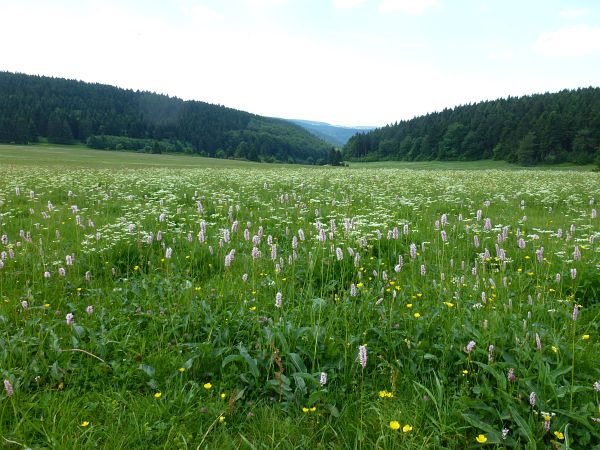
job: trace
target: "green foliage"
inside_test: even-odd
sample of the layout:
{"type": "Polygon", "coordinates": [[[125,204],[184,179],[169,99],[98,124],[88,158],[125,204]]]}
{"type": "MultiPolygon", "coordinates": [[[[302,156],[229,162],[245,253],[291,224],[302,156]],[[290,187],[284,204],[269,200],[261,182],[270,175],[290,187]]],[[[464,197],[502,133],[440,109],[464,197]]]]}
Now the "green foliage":
{"type": "Polygon", "coordinates": [[[334,148],[332,148],[329,153],[328,158],[328,164],[334,166],[339,166],[343,165],[343,162],[342,155],[341,151],[334,148]]]}
{"type": "Polygon", "coordinates": [[[48,118],[46,138],[47,136],[49,143],[62,144],[71,144],[73,141],[73,134],[67,118],[67,115],[64,111],[58,110],[51,112],[48,118]]]}
{"type": "Polygon", "coordinates": [[[179,153],[181,152],[190,153],[191,148],[180,141],[158,141],[151,139],[138,139],[121,136],[94,135],[87,138],[86,144],[89,148],[103,150],[117,150],[140,151],[156,154],[167,153],[179,153]]]}
{"type": "Polygon", "coordinates": [[[517,160],[519,164],[526,166],[530,166],[535,165],[537,161],[536,158],[539,150],[538,149],[539,145],[535,133],[529,131],[523,138],[519,143],[517,150],[517,160]]]}
{"type": "Polygon", "coordinates": [[[419,161],[430,160],[471,160],[491,158],[528,165],[573,162],[579,164],[588,164],[595,160],[600,142],[600,88],[585,88],[554,93],[502,99],[461,106],[389,125],[369,132],[359,133],[350,139],[344,148],[345,159],[356,161],[395,160],[419,161]]]}

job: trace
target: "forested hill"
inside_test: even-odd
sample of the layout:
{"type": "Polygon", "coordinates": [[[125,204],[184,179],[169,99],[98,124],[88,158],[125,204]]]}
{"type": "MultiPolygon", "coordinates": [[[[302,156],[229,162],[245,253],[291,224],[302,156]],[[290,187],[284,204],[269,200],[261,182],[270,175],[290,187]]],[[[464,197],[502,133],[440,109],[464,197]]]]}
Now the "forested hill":
{"type": "Polygon", "coordinates": [[[344,148],[344,158],[351,160],[470,160],[491,158],[528,165],[565,162],[590,163],[600,155],[600,88],[588,88],[489,101],[453,108],[404,121],[352,137],[344,148]]]}
{"type": "Polygon", "coordinates": [[[301,127],[283,120],[267,118],[222,106],[196,101],[187,101],[163,95],[122,89],[111,86],[49,77],[0,72],[0,143],[29,143],[45,137],[51,143],[67,144],[77,142],[86,142],[94,148],[117,148],[153,151],[182,151],[208,156],[241,158],[255,160],[307,163],[326,162],[331,146],[317,138],[301,127]]]}

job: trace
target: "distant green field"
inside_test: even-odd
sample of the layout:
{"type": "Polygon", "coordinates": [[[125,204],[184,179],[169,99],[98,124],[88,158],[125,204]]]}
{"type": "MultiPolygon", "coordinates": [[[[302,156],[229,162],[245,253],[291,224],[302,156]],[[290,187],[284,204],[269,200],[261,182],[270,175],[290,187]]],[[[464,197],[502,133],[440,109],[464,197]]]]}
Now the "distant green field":
{"type": "Polygon", "coordinates": [[[77,167],[96,168],[113,168],[117,167],[124,168],[171,168],[175,169],[186,168],[236,168],[262,165],[253,162],[207,158],[195,156],[173,154],[165,155],[159,155],[131,152],[125,152],[94,150],[83,146],[65,146],[45,144],[37,145],[0,145],[0,164],[5,164],[17,166],[60,166],[73,168],[77,167]]]}
{"type": "MultiPolygon", "coordinates": [[[[0,145],[0,164],[4,164],[16,166],[52,166],[98,168],[150,168],[154,167],[179,169],[184,168],[233,168],[256,167],[272,168],[284,166],[280,164],[269,164],[235,160],[229,160],[177,154],[159,155],[131,152],[104,151],[90,149],[84,146],[76,145],[69,146],[46,144],[36,145],[0,145]]],[[[419,162],[387,161],[367,163],[349,163],[350,168],[372,168],[376,169],[385,168],[423,170],[487,170],[491,169],[502,170],[565,170],[588,171],[594,169],[593,165],[578,166],[571,164],[566,164],[550,166],[538,166],[534,168],[527,168],[502,161],[483,160],[479,161],[423,161],[419,162]]]]}

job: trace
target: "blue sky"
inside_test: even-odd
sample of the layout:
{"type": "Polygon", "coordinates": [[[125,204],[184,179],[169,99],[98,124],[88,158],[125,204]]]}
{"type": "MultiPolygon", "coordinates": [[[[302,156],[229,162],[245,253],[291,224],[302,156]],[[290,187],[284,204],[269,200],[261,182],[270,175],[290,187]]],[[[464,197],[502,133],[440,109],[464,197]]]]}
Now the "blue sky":
{"type": "Polygon", "coordinates": [[[142,0],[55,0],[0,1],[0,70],[64,77],[109,84],[221,104],[267,116],[319,120],[342,125],[381,125],[454,106],[489,99],[588,86],[600,86],[600,1],[519,0],[142,0]]]}

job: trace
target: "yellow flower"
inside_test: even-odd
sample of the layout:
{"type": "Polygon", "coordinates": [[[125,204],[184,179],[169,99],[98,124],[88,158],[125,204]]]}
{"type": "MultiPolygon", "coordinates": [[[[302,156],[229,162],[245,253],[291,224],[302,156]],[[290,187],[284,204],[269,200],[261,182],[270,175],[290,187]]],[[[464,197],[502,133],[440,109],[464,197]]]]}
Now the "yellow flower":
{"type": "Polygon", "coordinates": [[[462,371],[463,375],[466,375],[464,376],[468,375],[469,371],[468,370],[464,370],[462,371]]]}
{"type": "Polygon", "coordinates": [[[154,395],[155,398],[158,399],[162,396],[162,393],[160,392],[156,392],[154,395]]]}
{"type": "Polygon", "coordinates": [[[302,410],[304,413],[308,413],[309,411],[310,410],[306,407],[303,407],[302,410]]]}
{"type": "Polygon", "coordinates": [[[137,265],[136,264],[133,268],[134,272],[135,271],[139,270],[139,266],[137,265]]]}
{"type": "Polygon", "coordinates": [[[358,288],[362,288],[364,285],[364,283],[360,282],[358,283],[357,283],[356,287],[358,288]]]}
{"type": "Polygon", "coordinates": [[[555,353],[559,352],[558,351],[558,348],[555,346],[551,346],[552,351],[555,353]]]}
{"type": "Polygon", "coordinates": [[[415,314],[413,315],[415,319],[417,319],[421,316],[420,313],[416,312],[417,313],[413,313],[415,314]]]}
{"type": "Polygon", "coordinates": [[[225,421],[225,416],[221,415],[220,415],[218,419],[220,423],[224,423],[225,421]]]}
{"type": "Polygon", "coordinates": [[[42,306],[45,308],[49,308],[51,305],[48,303],[46,303],[42,306]]]}
{"type": "Polygon", "coordinates": [[[381,390],[378,395],[379,395],[380,398],[393,398],[394,396],[394,394],[385,390],[381,390]]]}
{"type": "Polygon", "coordinates": [[[485,435],[481,434],[476,437],[476,441],[481,444],[487,442],[487,437],[485,435]]]}
{"type": "Polygon", "coordinates": [[[454,304],[450,302],[444,302],[445,305],[449,308],[455,307],[454,306],[454,304]]]}
{"type": "Polygon", "coordinates": [[[316,407],[314,406],[310,408],[309,409],[310,412],[314,412],[316,411],[316,407]]]}
{"type": "Polygon", "coordinates": [[[209,381],[207,384],[206,382],[203,386],[206,390],[210,390],[212,387],[212,385],[209,381]]]}
{"type": "Polygon", "coordinates": [[[533,276],[534,274],[534,272],[528,272],[527,275],[529,276],[533,276]]]}
{"type": "Polygon", "coordinates": [[[408,432],[412,431],[413,427],[411,425],[407,424],[403,426],[402,430],[404,433],[408,433],[408,432]]]}
{"type": "Polygon", "coordinates": [[[518,267],[517,272],[521,273],[522,272],[522,268],[519,268],[518,267]]]}
{"type": "Polygon", "coordinates": [[[226,394],[225,393],[221,393],[220,395],[221,399],[225,399],[226,398],[226,394]]]}
{"type": "Polygon", "coordinates": [[[564,438],[564,434],[562,432],[558,431],[554,431],[554,435],[560,440],[563,440],[564,438]]]}
{"type": "Polygon", "coordinates": [[[183,367],[181,367],[177,370],[181,373],[183,373],[186,369],[183,367]]]}
{"type": "Polygon", "coordinates": [[[397,421],[394,420],[389,422],[389,427],[394,431],[399,429],[400,427],[400,423],[397,421]]]}
{"type": "Polygon", "coordinates": [[[82,427],[85,427],[89,426],[90,422],[88,421],[83,421],[81,424],[82,427]]]}
{"type": "Polygon", "coordinates": [[[586,334],[582,336],[582,339],[585,340],[589,340],[590,336],[589,334],[586,334]]]}
{"type": "Polygon", "coordinates": [[[407,303],[409,304],[406,304],[407,309],[408,308],[412,308],[413,305],[411,303],[407,303]]]}
{"type": "Polygon", "coordinates": [[[248,309],[253,312],[256,311],[257,307],[255,306],[253,306],[248,309]]]}

